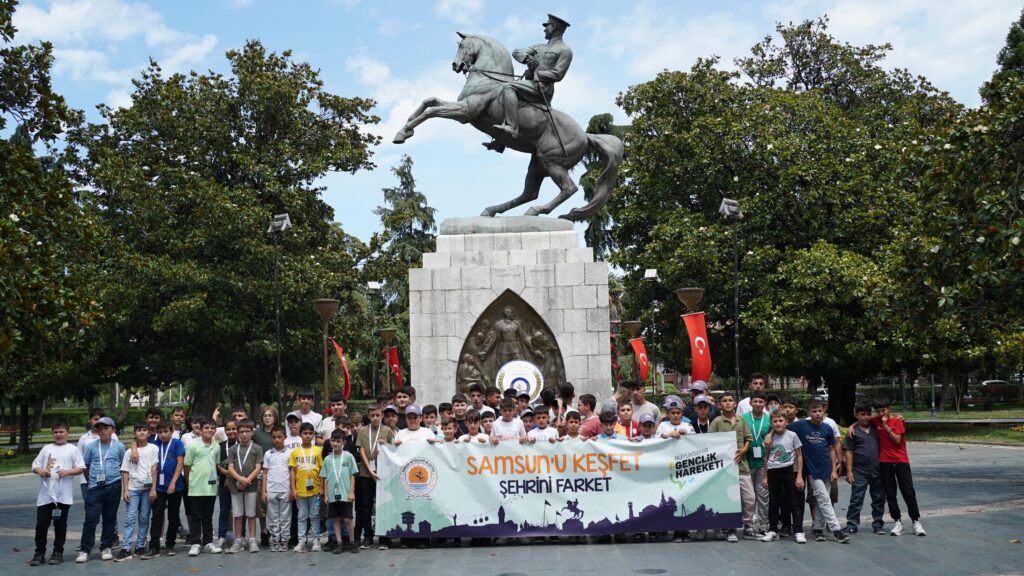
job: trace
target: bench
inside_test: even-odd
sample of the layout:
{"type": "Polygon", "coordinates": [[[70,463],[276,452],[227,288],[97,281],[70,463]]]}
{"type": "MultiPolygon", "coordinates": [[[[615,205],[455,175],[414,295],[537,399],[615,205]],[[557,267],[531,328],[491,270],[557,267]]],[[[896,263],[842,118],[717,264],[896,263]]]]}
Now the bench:
{"type": "Polygon", "coordinates": [[[965,410],[968,409],[978,409],[988,411],[992,410],[992,405],[991,400],[987,397],[961,397],[960,402],[960,408],[965,410]]]}
{"type": "Polygon", "coordinates": [[[9,445],[17,445],[18,441],[18,435],[20,431],[20,427],[17,424],[11,425],[4,424],[6,425],[0,425],[0,436],[6,435],[10,434],[10,438],[9,445]]]}

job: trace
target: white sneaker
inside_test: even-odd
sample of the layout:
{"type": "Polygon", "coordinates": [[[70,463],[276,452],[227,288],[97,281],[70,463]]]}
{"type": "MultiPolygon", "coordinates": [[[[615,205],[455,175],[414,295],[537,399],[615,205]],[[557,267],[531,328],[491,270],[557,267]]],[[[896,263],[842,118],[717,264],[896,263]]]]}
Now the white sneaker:
{"type": "Polygon", "coordinates": [[[257,538],[249,538],[249,553],[258,553],[260,550],[257,538]]]}
{"type": "Polygon", "coordinates": [[[322,551],[321,544],[319,540],[319,538],[318,538],[313,541],[313,543],[311,549],[312,552],[320,552],[322,551]]]}
{"type": "Polygon", "coordinates": [[[226,540],[225,538],[218,538],[213,541],[213,544],[217,547],[222,548],[225,546],[226,540]]]}
{"type": "Polygon", "coordinates": [[[235,554],[240,552],[244,550],[244,546],[241,539],[237,539],[225,553],[231,554],[235,554]]]}
{"type": "Polygon", "coordinates": [[[903,531],[903,525],[901,521],[897,520],[894,525],[889,534],[893,536],[898,536],[902,535],[903,531]]]}
{"type": "Polygon", "coordinates": [[[77,555],[75,561],[77,563],[86,563],[88,560],[89,554],[83,551],[80,551],[77,555]]]}
{"type": "Polygon", "coordinates": [[[293,549],[294,552],[299,553],[304,553],[306,550],[305,543],[299,542],[293,549]]]}
{"type": "Polygon", "coordinates": [[[219,546],[211,542],[204,547],[205,551],[212,554],[219,554],[223,552],[223,549],[219,546]]]}
{"type": "Polygon", "coordinates": [[[759,540],[763,542],[770,542],[779,540],[779,537],[777,533],[773,531],[769,531],[763,535],[759,540]]]}
{"type": "Polygon", "coordinates": [[[795,535],[795,539],[798,544],[803,544],[807,543],[807,541],[804,533],[800,532],[802,533],[796,533],[795,535]]]}
{"type": "Polygon", "coordinates": [[[104,548],[101,553],[101,559],[105,561],[112,560],[114,556],[111,548],[104,548]]]}
{"type": "Polygon", "coordinates": [[[920,521],[913,521],[913,527],[915,535],[920,536],[925,536],[927,535],[925,530],[920,522],[920,521]]]}
{"type": "Polygon", "coordinates": [[[198,544],[194,544],[190,546],[188,554],[190,556],[197,556],[200,554],[201,550],[201,546],[198,544]]]}

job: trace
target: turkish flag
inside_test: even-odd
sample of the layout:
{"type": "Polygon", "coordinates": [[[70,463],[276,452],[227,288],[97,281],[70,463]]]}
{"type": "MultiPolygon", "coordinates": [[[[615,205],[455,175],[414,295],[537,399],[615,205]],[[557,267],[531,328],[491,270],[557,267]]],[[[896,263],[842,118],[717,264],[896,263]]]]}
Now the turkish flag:
{"type": "Polygon", "coordinates": [[[343,350],[333,338],[331,341],[335,349],[340,361],[343,370],[344,382],[343,394],[346,401],[349,399],[351,387],[350,382],[350,377],[346,361],[344,357],[343,350]]]}
{"type": "Polygon", "coordinates": [[[649,361],[644,344],[641,338],[635,338],[628,341],[633,350],[639,366],[639,381],[646,381],[649,370],[649,361]]]}
{"type": "Polygon", "coordinates": [[[692,361],[691,382],[698,380],[709,381],[712,367],[710,351],[707,341],[706,325],[704,313],[697,312],[683,315],[682,318],[686,327],[690,342],[692,361]]]}
{"type": "Polygon", "coordinates": [[[404,386],[401,371],[397,347],[392,346],[388,350],[388,362],[391,370],[395,377],[396,385],[396,389],[400,389],[404,386]]]}

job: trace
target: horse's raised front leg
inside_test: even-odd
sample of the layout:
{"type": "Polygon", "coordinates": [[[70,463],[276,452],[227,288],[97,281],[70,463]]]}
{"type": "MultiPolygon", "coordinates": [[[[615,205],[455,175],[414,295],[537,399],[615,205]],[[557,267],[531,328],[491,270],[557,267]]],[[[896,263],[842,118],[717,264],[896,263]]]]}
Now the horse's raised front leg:
{"type": "Polygon", "coordinates": [[[541,215],[549,213],[576,193],[578,188],[570,176],[567,169],[560,165],[552,161],[548,161],[541,157],[547,172],[559,188],[560,192],[553,200],[548,203],[538,207],[530,208],[525,215],[541,215]]]}
{"type": "Polygon", "coordinates": [[[431,118],[436,117],[454,119],[461,122],[469,121],[467,108],[463,102],[450,102],[435,98],[427,98],[410,117],[407,122],[399,131],[393,139],[393,143],[399,144],[403,143],[414,134],[414,130],[418,125],[431,118]]]}
{"type": "Polygon", "coordinates": [[[543,180],[547,173],[535,154],[531,159],[525,181],[524,189],[521,195],[507,202],[489,207],[484,210],[481,215],[491,217],[504,212],[510,209],[535,200],[539,194],[539,190],[543,180]]]}

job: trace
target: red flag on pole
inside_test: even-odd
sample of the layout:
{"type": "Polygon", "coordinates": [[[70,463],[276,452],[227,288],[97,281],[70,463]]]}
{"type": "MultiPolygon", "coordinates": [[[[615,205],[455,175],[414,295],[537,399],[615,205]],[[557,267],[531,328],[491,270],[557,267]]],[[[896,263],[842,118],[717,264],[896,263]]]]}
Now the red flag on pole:
{"type": "Polygon", "coordinates": [[[344,357],[343,350],[334,339],[330,339],[333,345],[339,358],[343,371],[344,383],[343,394],[347,402],[349,398],[351,389],[349,372],[347,367],[347,363],[344,357]]]}
{"type": "Polygon", "coordinates": [[[641,338],[635,338],[628,341],[633,350],[639,366],[639,381],[646,381],[648,376],[649,368],[649,361],[644,344],[641,338]]]}
{"type": "Polygon", "coordinates": [[[704,313],[697,312],[683,315],[682,318],[686,327],[690,342],[692,361],[691,381],[701,380],[709,382],[712,367],[711,356],[707,341],[706,325],[704,313]]]}
{"type": "Polygon", "coordinates": [[[404,386],[401,371],[397,347],[392,346],[388,350],[388,360],[391,370],[394,375],[396,383],[396,389],[400,389],[404,386]]]}

